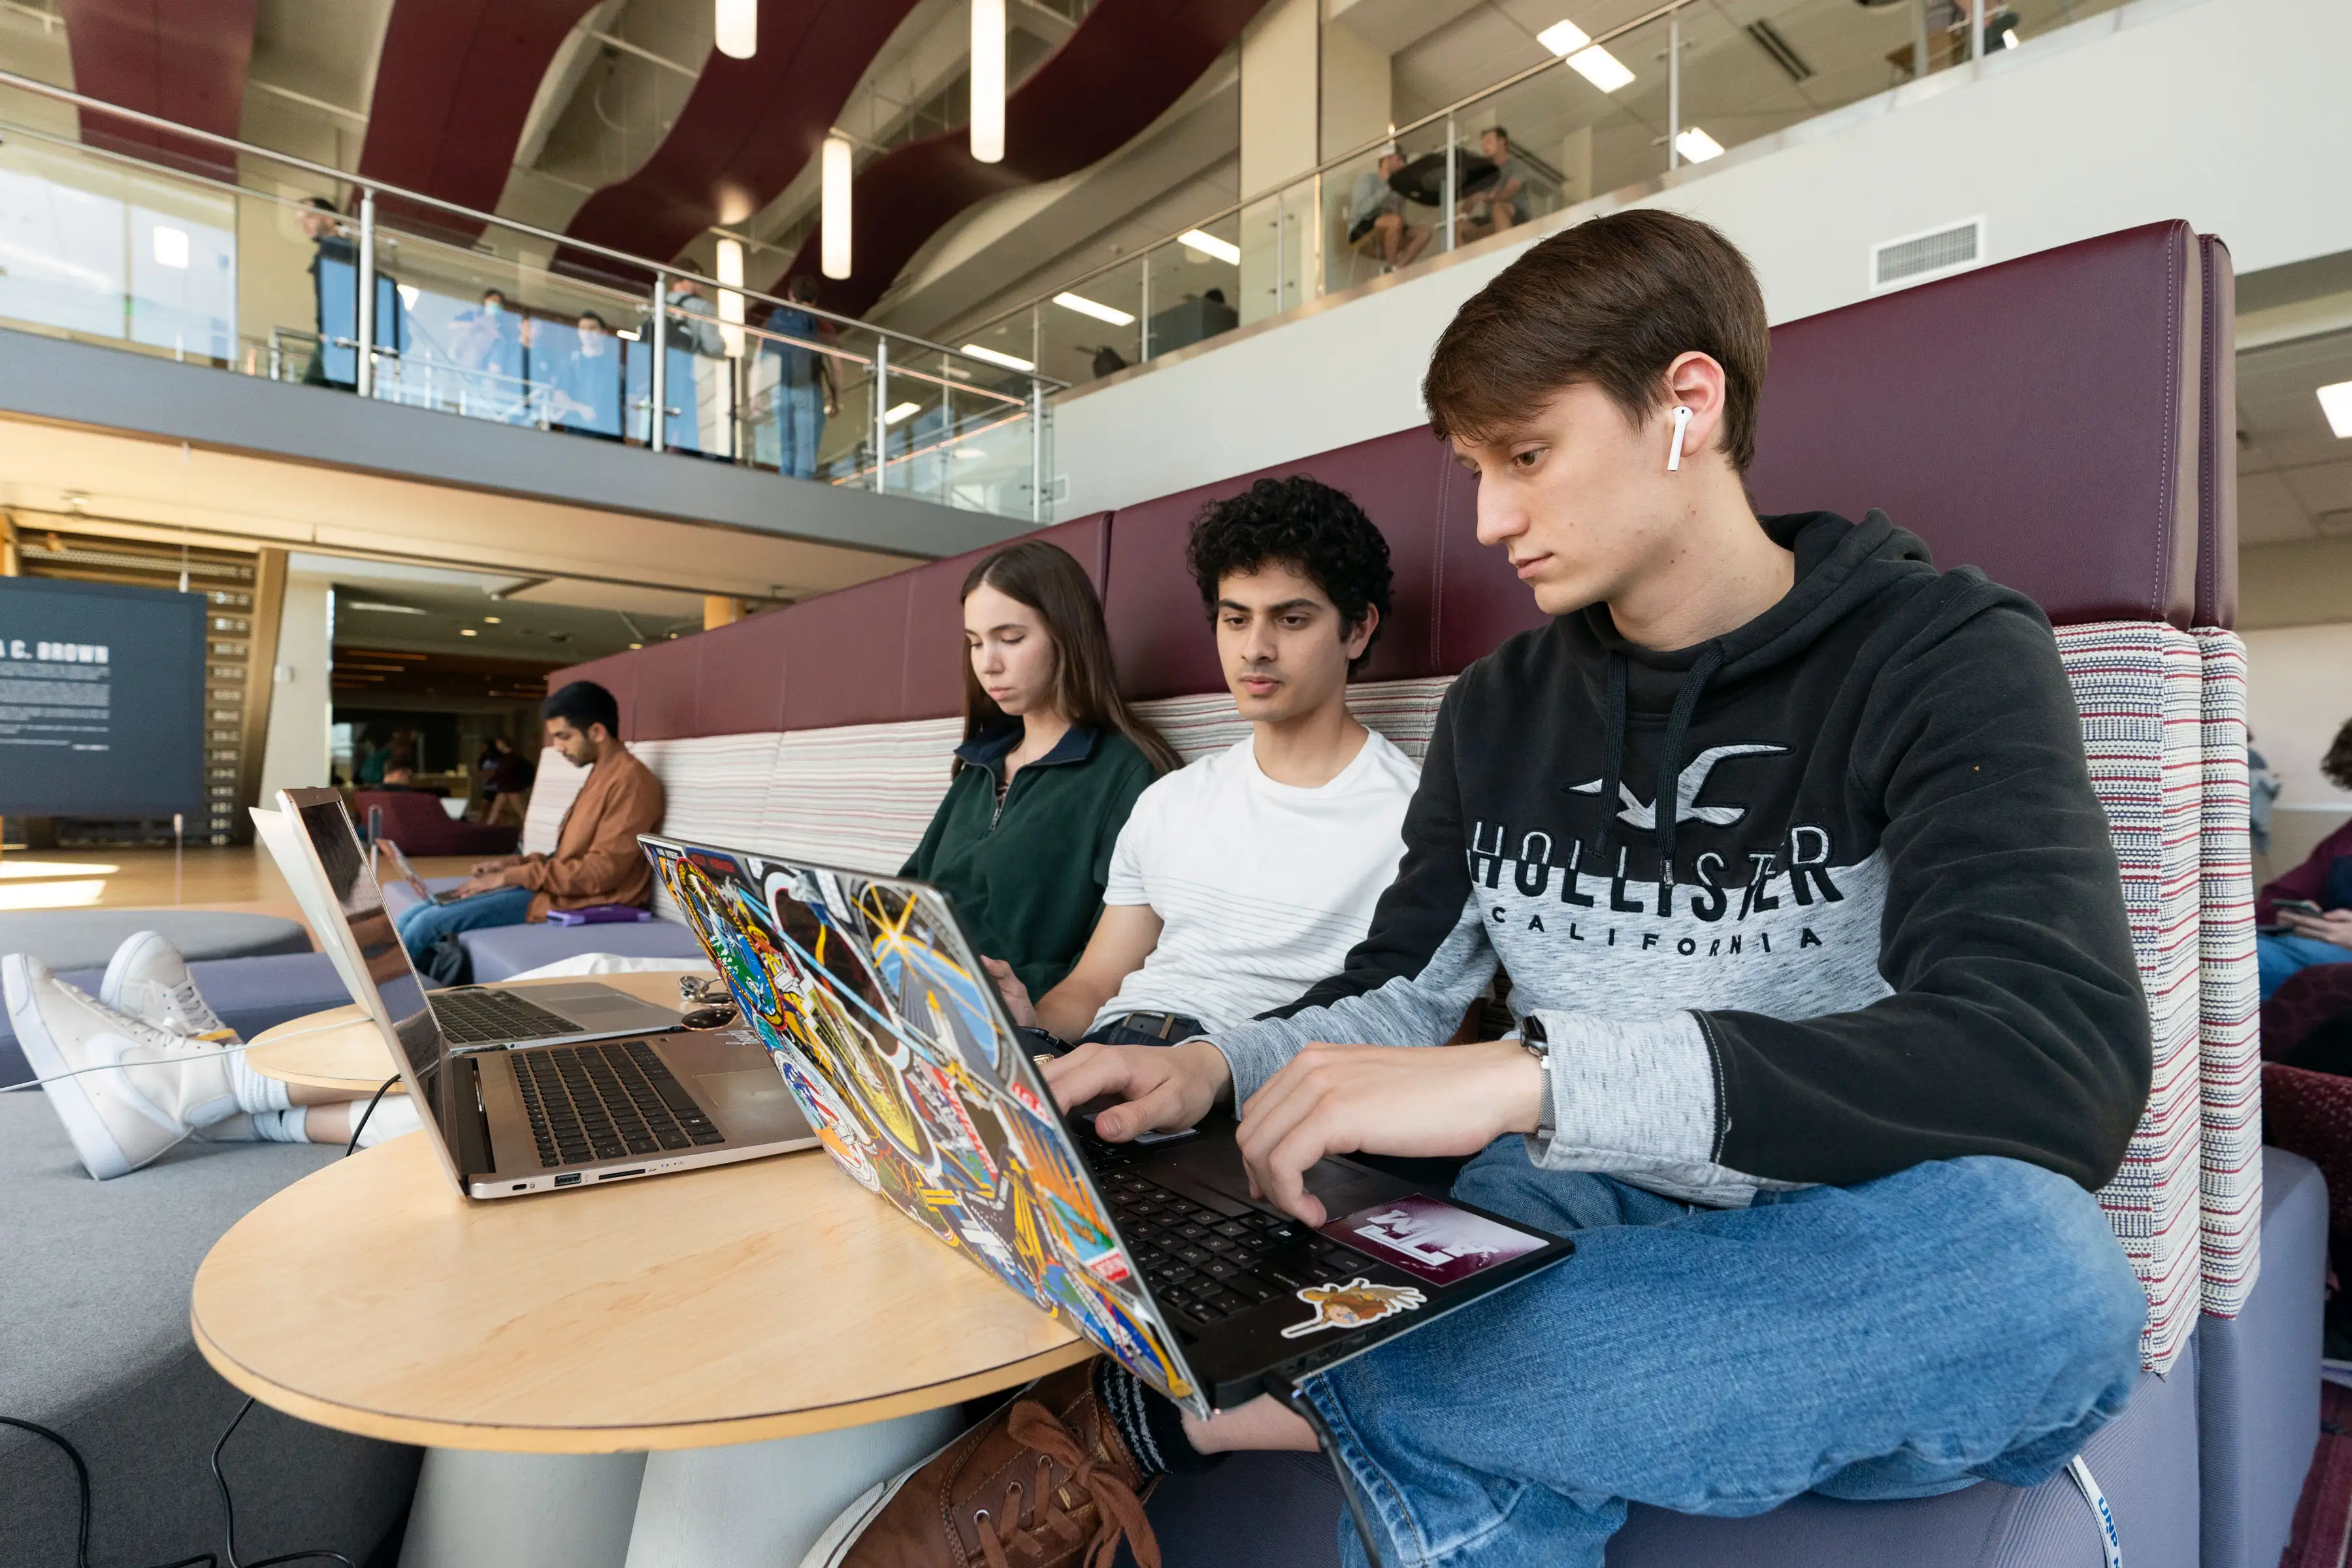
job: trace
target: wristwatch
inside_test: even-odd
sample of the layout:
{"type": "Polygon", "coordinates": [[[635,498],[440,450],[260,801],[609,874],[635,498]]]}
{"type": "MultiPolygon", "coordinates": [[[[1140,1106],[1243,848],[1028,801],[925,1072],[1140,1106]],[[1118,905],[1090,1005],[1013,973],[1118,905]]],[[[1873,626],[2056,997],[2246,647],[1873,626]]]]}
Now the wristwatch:
{"type": "Polygon", "coordinates": [[[1538,1134],[1547,1137],[1556,1133],[1558,1126],[1552,1079],[1549,1068],[1550,1047],[1546,1028],[1539,1017],[1531,1014],[1522,1020],[1519,1044],[1538,1061],[1543,1072],[1538,1121],[1538,1134]]]}

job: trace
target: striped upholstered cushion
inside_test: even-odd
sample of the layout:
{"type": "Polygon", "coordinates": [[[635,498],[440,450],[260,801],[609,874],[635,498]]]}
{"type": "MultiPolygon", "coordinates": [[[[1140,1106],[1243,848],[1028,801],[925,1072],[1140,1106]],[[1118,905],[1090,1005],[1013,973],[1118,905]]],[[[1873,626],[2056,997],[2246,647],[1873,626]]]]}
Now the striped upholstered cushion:
{"type": "Polygon", "coordinates": [[[2150,1098],[2118,1177],[2099,1195],[2102,1205],[2147,1293],[2151,1309],[2142,1342],[2143,1364],[2158,1373],[2168,1369],[2195,1321],[2200,1300],[2200,875],[2201,788],[2201,665],[2194,640],[2168,626],[2141,623],[2100,623],[2059,629],[2061,655],[2076,696],[2093,784],[2109,822],[2119,862],[2133,942],[2154,1030],[2154,1069],[2150,1098]]]}
{"type": "Polygon", "coordinates": [[[857,869],[895,874],[918,845],[950,780],[951,755],[961,736],[961,721],[947,719],[787,732],[779,739],[776,763],[755,847],[857,869]]]}
{"type": "MultiPolygon", "coordinates": [[[[1349,689],[1349,710],[1368,727],[1382,734],[1417,763],[1426,752],[1439,704],[1453,678],[1441,677],[1368,684],[1349,689]]],[[[1238,716],[1227,693],[1151,700],[1139,705],[1139,710],[1156,726],[1188,763],[1232,746],[1246,735],[1249,725],[1238,716]]]]}
{"type": "Polygon", "coordinates": [[[2259,1014],[2249,841],[2245,649],[2242,640],[2227,629],[2200,628],[2194,634],[2202,658],[2201,973],[2203,1309],[2218,1316],[2236,1316],[2259,1274],[2262,1115],[2259,1014]]]}

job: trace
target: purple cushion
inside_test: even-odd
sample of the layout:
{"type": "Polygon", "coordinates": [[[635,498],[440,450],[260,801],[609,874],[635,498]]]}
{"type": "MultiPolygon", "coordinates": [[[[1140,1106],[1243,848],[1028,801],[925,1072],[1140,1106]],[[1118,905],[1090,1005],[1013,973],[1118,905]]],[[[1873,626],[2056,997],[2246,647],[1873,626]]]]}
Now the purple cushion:
{"type": "Polygon", "coordinates": [[[628,957],[696,959],[703,957],[702,947],[686,926],[656,920],[638,924],[606,924],[574,927],[530,924],[479,929],[460,933],[460,941],[472,960],[476,983],[492,983],[563,959],[587,953],[608,952],[628,957]]]}

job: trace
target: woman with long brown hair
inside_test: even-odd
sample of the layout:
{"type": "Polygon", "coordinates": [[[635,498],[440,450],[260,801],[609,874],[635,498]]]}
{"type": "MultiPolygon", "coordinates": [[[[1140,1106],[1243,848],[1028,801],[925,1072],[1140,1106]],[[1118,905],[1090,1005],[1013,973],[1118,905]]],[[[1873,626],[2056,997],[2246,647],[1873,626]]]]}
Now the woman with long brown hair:
{"type": "Polygon", "coordinates": [[[961,589],[966,638],[965,740],[956,752],[951,785],[903,873],[948,889],[986,955],[1006,963],[1035,996],[1061,981],[1084,948],[1099,911],[1113,848],[1138,795],[1161,773],[1181,764],[1171,747],[1121,697],[1099,599],[1077,561],[1053,544],[1033,540],[1013,544],[981,562],[961,589]]]}

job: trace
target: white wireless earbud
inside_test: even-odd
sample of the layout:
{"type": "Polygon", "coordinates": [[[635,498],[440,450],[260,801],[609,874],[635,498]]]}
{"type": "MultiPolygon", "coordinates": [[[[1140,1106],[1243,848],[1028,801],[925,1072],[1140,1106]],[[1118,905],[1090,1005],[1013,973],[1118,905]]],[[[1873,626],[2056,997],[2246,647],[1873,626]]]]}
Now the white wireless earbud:
{"type": "Polygon", "coordinates": [[[1678,471],[1683,452],[1686,429],[1693,416],[1693,412],[1689,407],[1678,405],[1672,410],[1673,424],[1672,437],[1666,469],[1670,472],[1678,471]]]}

